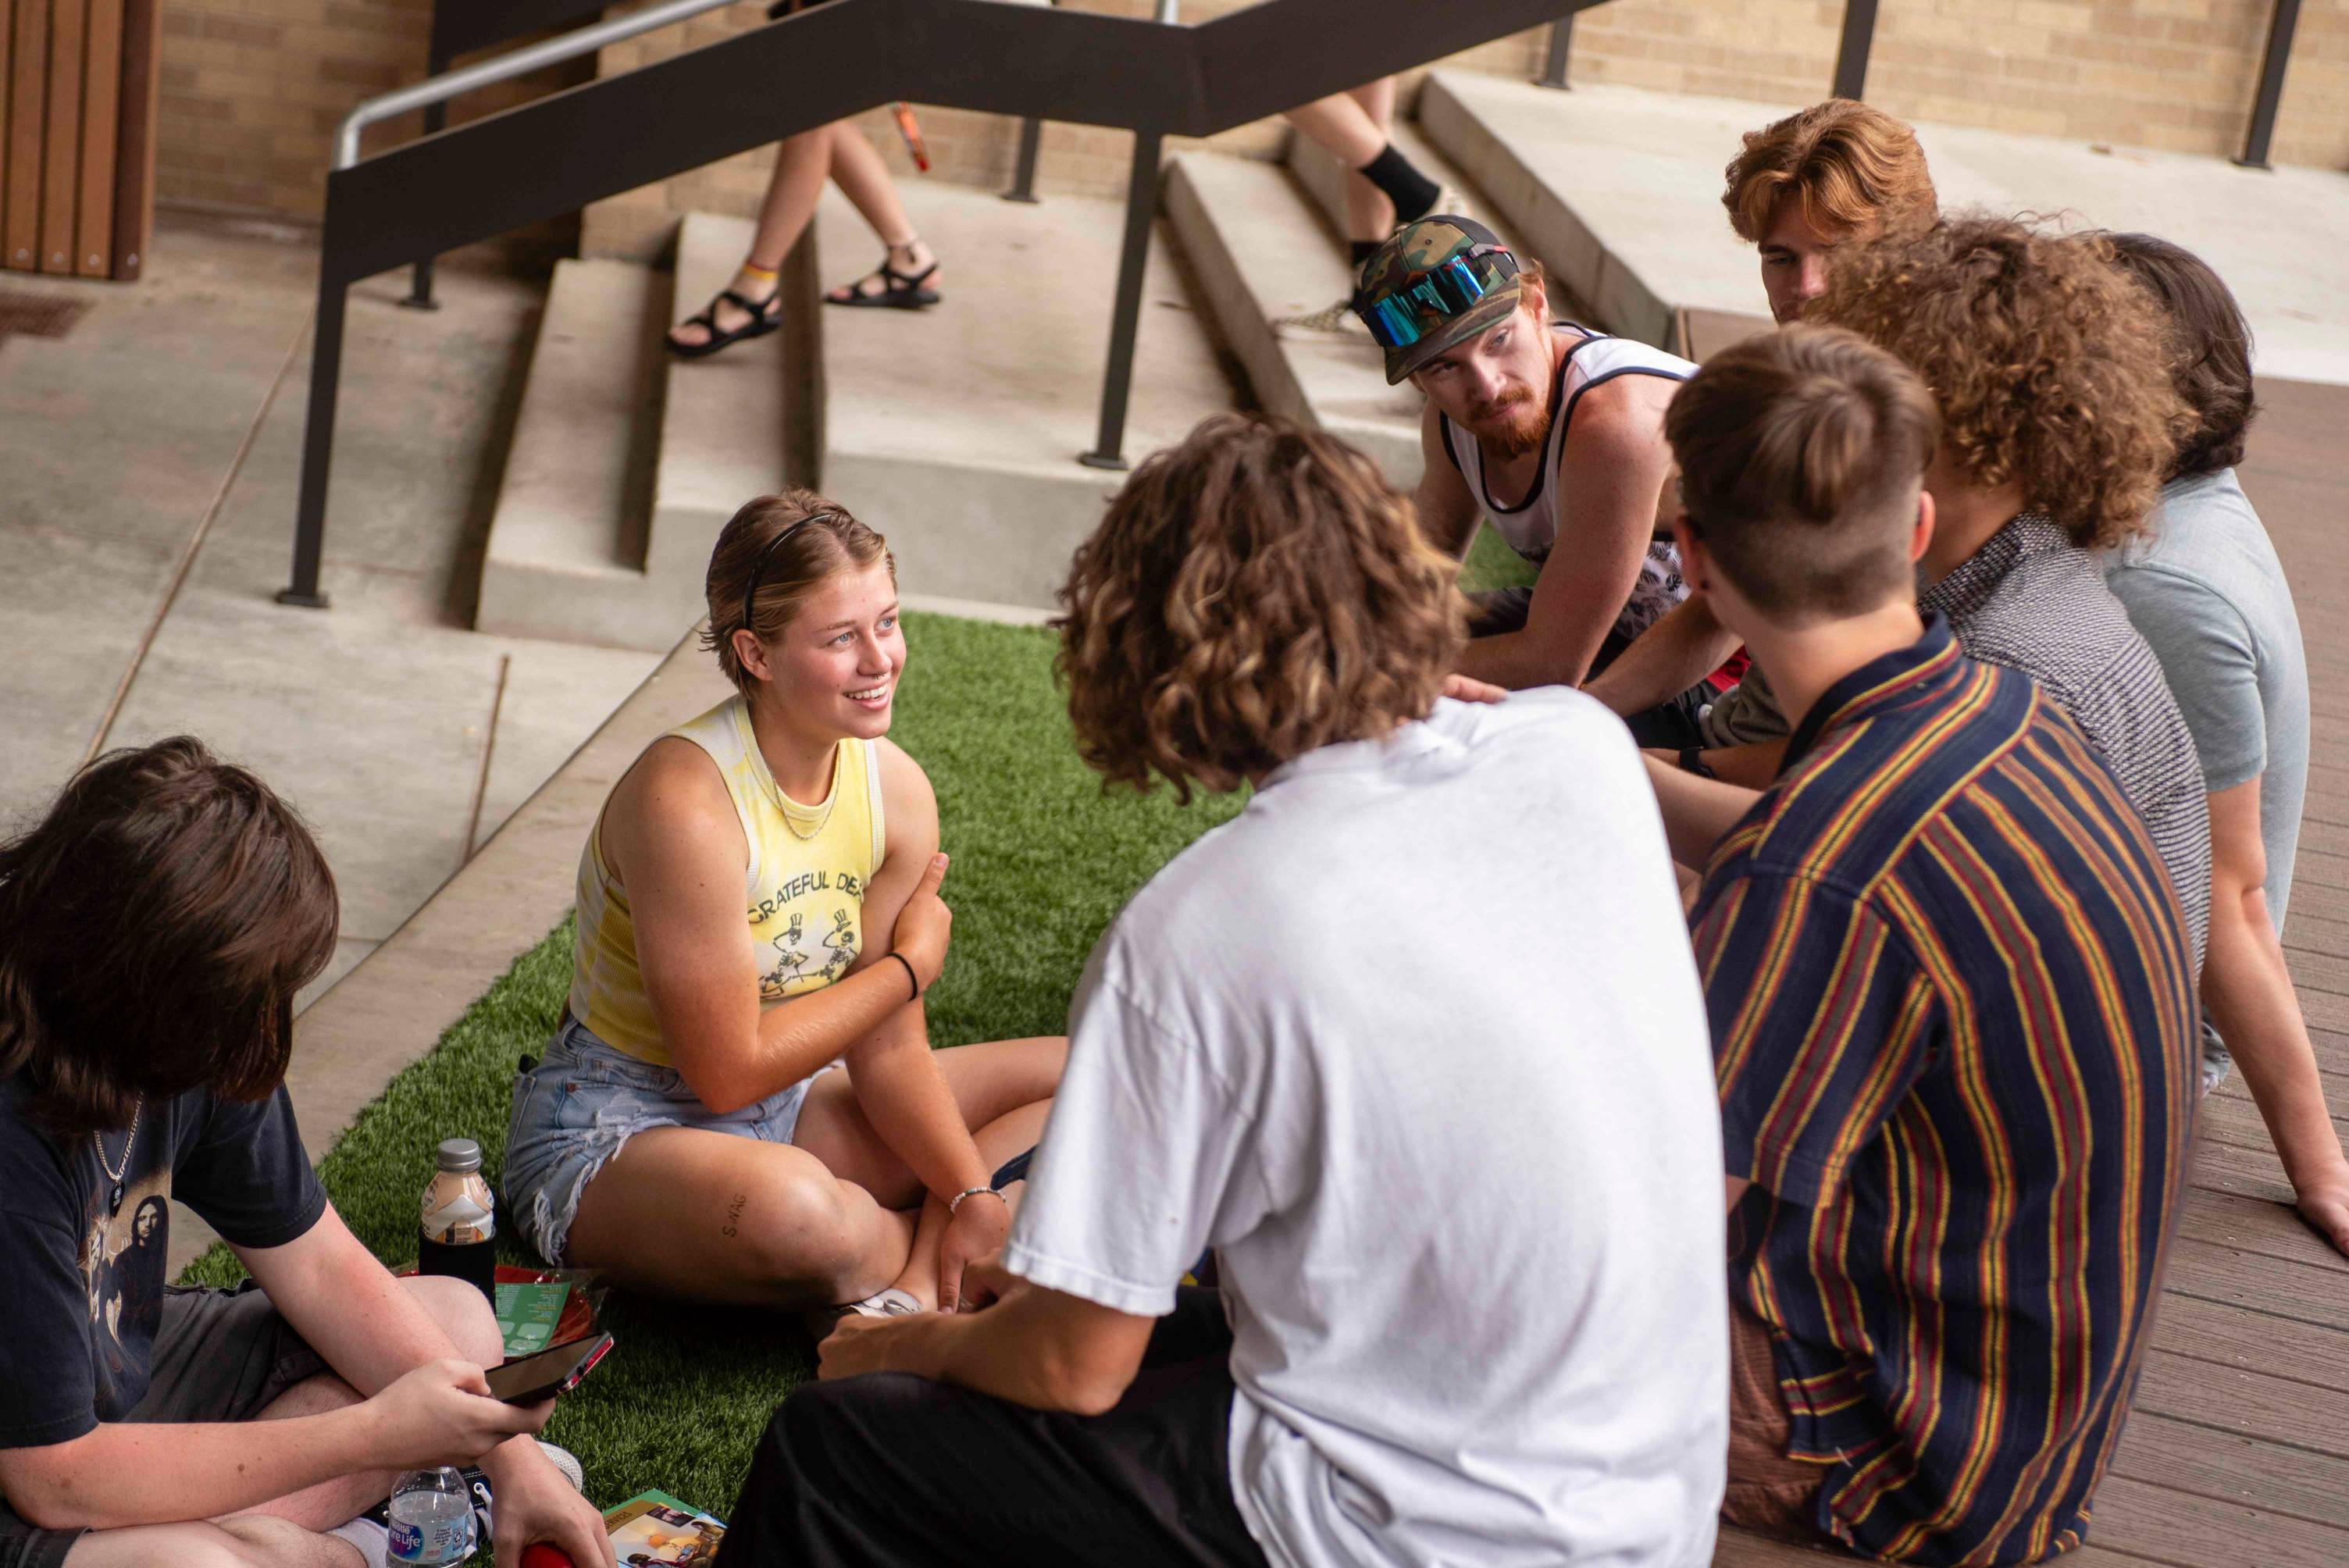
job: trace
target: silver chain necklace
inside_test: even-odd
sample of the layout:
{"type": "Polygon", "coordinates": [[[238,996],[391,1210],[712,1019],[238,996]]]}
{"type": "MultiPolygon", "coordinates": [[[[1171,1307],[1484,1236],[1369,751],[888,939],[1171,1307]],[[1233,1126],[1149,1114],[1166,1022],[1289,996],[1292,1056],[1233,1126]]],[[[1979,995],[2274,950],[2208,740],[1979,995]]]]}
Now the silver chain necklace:
{"type": "Polygon", "coordinates": [[[120,1161],[112,1166],[108,1163],[101,1134],[94,1131],[92,1137],[100,1164],[111,1183],[109,1198],[109,1216],[118,1214],[124,1199],[124,1177],[129,1163],[143,1110],[143,1095],[134,1101],[134,1117],[120,1161]]]}

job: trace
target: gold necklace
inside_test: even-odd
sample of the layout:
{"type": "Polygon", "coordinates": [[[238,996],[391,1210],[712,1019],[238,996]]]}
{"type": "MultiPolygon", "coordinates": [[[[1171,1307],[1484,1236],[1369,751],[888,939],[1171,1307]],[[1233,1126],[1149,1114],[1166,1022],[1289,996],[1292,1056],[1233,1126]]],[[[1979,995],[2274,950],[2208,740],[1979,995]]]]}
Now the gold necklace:
{"type": "Polygon", "coordinates": [[[124,1197],[123,1181],[134,1149],[139,1128],[143,1113],[143,1095],[134,1100],[134,1115],[121,1159],[117,1165],[109,1165],[107,1161],[101,1135],[94,1130],[92,1137],[100,1164],[112,1184],[109,1202],[109,1215],[118,1214],[124,1197]]]}
{"type": "Polygon", "coordinates": [[[784,820],[787,829],[799,841],[811,841],[823,831],[840,795],[839,745],[833,747],[826,797],[821,808],[802,807],[781,785],[761,746],[747,698],[740,698],[740,743],[755,762],[756,772],[784,820]],[[794,810],[813,812],[816,821],[803,832],[794,819],[794,810]]]}
{"type": "Polygon", "coordinates": [[[835,746],[826,795],[821,808],[806,807],[791,796],[765,766],[763,753],[761,758],[761,769],[766,770],[787,830],[802,842],[812,841],[823,832],[838,801],[841,791],[839,748],[835,746]],[[813,812],[814,824],[803,832],[799,827],[795,812],[813,812]]]}

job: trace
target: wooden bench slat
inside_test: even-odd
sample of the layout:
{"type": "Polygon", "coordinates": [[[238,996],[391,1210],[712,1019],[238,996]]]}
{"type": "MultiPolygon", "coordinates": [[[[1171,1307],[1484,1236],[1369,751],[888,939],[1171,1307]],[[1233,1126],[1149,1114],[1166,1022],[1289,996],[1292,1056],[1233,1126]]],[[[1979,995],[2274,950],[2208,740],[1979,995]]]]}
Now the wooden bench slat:
{"type": "MultiPolygon", "coordinates": [[[[2155,1416],[2269,1444],[2310,1451],[2331,1461],[2328,1472],[2339,1484],[2342,1507],[2349,1511],[2349,1394],[2313,1388],[2304,1382],[2183,1357],[2158,1347],[2158,1341],[2144,1364],[2134,1406],[2137,1414],[2155,1416]]],[[[2349,1526],[2349,1513],[2337,1522],[2349,1526]]]]}
{"type": "Polygon", "coordinates": [[[2173,1289],[2166,1294],[2158,1312],[2153,1344],[2158,1349],[2316,1386],[2311,1399],[2312,1408],[2321,1408],[2325,1390],[2349,1394],[2349,1336],[2230,1304],[2210,1301],[2173,1289]]]}
{"type": "Polygon", "coordinates": [[[2130,1420],[2109,1474],[2223,1505],[2251,1506],[2333,1530],[2349,1529],[2349,1462],[2154,1416],[2140,1416],[2130,1420]]]}
{"type": "Polygon", "coordinates": [[[2340,1531],[2251,1506],[2191,1495],[2109,1472],[2099,1489],[2094,1507],[2090,1539],[2103,1547],[2145,1556],[2182,1568],[2341,1568],[2349,1538],[2340,1531]]]}
{"type": "Polygon", "coordinates": [[[2173,1243],[2168,1287],[2181,1293],[2277,1315],[2339,1332],[2349,1331],[2349,1292],[2336,1272],[2300,1263],[2246,1253],[2236,1247],[2183,1238],[2173,1243]]]}

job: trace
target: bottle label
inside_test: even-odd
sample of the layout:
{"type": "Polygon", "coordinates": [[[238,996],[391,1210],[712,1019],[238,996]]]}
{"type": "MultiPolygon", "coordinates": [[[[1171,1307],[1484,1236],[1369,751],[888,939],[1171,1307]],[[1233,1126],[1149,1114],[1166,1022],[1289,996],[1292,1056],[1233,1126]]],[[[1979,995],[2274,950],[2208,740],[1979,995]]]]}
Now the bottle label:
{"type": "Polygon", "coordinates": [[[394,1520],[389,1523],[388,1559],[389,1563],[435,1565],[457,1563],[471,1554],[473,1522],[469,1511],[462,1519],[414,1521],[394,1520]]]}
{"type": "Polygon", "coordinates": [[[461,1245],[489,1241],[495,1237],[493,1201],[485,1181],[476,1175],[453,1176],[443,1172],[425,1188],[421,1232],[429,1239],[447,1244],[461,1245]]]}

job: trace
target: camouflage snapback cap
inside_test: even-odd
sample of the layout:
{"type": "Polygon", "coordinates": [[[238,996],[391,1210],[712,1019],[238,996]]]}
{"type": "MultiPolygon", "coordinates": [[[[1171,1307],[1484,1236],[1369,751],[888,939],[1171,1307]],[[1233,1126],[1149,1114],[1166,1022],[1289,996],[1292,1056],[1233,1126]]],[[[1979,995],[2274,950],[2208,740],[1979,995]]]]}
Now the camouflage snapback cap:
{"type": "Polygon", "coordinates": [[[1386,381],[1398,384],[1430,360],[1487,330],[1516,308],[1522,288],[1516,255],[1487,227],[1467,217],[1436,213],[1404,225],[1385,240],[1362,266],[1351,305],[1385,352],[1386,381]]]}

